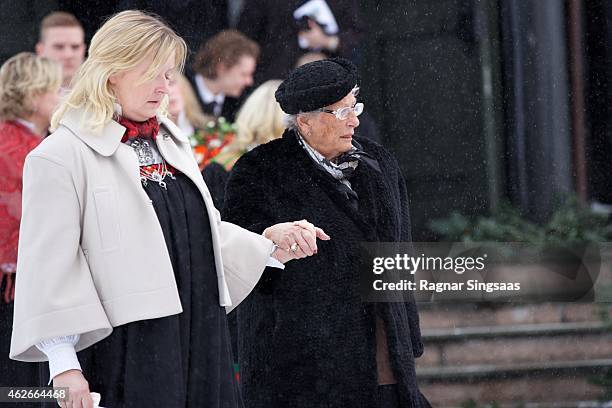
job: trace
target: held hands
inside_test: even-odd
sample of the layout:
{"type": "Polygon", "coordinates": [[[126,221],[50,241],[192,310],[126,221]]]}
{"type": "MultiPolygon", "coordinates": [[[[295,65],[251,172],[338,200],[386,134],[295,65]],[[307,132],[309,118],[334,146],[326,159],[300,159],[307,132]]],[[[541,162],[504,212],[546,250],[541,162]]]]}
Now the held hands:
{"type": "Polygon", "coordinates": [[[278,247],[271,256],[277,259],[280,263],[285,263],[293,259],[299,259],[316,254],[318,250],[316,242],[317,238],[323,240],[329,240],[330,238],[323,230],[304,220],[282,223],[276,224],[264,230],[263,235],[274,242],[278,247]]]}
{"type": "Polygon", "coordinates": [[[60,402],[58,400],[58,405],[63,408],[94,408],[94,403],[89,390],[89,384],[85,379],[81,371],[72,369],[74,370],[69,370],[55,376],[53,380],[53,387],[64,387],[68,388],[69,400],[60,402]]]}

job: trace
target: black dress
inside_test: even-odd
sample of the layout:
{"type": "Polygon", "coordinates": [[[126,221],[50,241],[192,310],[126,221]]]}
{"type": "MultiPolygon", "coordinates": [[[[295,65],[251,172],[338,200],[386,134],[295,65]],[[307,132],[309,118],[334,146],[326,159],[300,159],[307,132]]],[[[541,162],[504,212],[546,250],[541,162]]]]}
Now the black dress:
{"type": "Polygon", "coordinates": [[[198,189],[187,176],[177,173],[175,179],[166,176],[167,190],[150,180],[144,188],[152,201],[166,241],[178,287],[183,309],[182,314],[161,318],[134,322],[117,327],[109,337],[78,353],[79,360],[91,391],[102,394],[101,406],[113,408],[136,407],[186,407],[235,408],[243,405],[233,374],[231,350],[225,307],[220,306],[210,225],[205,205],[198,189]]]}
{"type": "MultiPolygon", "coordinates": [[[[43,364],[26,363],[12,360],[8,358],[10,349],[13,317],[14,301],[7,303],[0,297],[0,352],[2,357],[0,359],[0,387],[34,387],[39,385],[40,372],[43,368],[43,364]]],[[[18,403],[19,408],[29,408],[41,406],[35,403],[18,403]]],[[[4,281],[0,283],[0,294],[4,294],[6,282],[4,281]]],[[[48,375],[48,364],[45,362],[44,367],[48,375]]]]}

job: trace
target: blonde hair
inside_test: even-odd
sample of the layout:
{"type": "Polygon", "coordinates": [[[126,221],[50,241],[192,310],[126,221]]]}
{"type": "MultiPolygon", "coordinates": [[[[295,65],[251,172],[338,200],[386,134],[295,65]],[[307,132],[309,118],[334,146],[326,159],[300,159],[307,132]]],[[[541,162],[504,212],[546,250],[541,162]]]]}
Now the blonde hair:
{"type": "Polygon", "coordinates": [[[13,120],[29,116],[34,112],[33,99],[38,95],[48,92],[57,92],[61,86],[62,80],[61,66],[56,62],[44,57],[39,57],[29,52],[22,52],[12,57],[5,62],[0,69],[0,120],[13,120]]]}
{"type": "MultiPolygon", "coordinates": [[[[147,72],[143,75],[142,82],[150,81],[158,74],[169,57],[174,53],[177,70],[182,72],[187,52],[187,46],[183,39],[157,17],[137,10],[128,10],[116,14],[103,24],[92,38],[87,59],[77,72],[71,84],[72,88],[67,97],[53,116],[51,122],[51,130],[55,130],[63,116],[71,109],[84,109],[88,115],[89,125],[92,130],[99,130],[111,120],[114,113],[115,98],[109,83],[109,76],[131,70],[148,56],[152,54],[153,60],[147,72]]],[[[165,95],[162,106],[166,108],[168,99],[165,95]]]]}
{"type": "Polygon", "coordinates": [[[263,144],[280,137],[285,129],[284,118],[284,113],[280,107],[274,96],[275,92],[282,81],[278,80],[269,80],[264,83],[255,90],[247,99],[239,111],[236,117],[236,122],[238,129],[236,139],[228,146],[228,150],[245,151],[250,146],[263,144]]]}
{"type": "Polygon", "coordinates": [[[216,119],[212,116],[208,115],[203,112],[197,99],[197,97],[191,85],[184,75],[178,73],[177,77],[178,85],[183,98],[185,116],[191,125],[198,129],[204,128],[211,121],[216,119]]]}

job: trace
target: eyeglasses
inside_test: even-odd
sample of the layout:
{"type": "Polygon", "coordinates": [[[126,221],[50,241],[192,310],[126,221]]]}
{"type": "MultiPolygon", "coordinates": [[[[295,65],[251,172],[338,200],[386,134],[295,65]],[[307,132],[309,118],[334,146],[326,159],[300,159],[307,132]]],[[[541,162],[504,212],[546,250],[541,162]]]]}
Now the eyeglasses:
{"type": "Polygon", "coordinates": [[[331,114],[335,115],[338,120],[346,120],[351,112],[354,112],[357,117],[363,112],[364,108],[364,103],[357,103],[352,107],[347,107],[341,108],[337,110],[319,109],[317,111],[331,114]]]}

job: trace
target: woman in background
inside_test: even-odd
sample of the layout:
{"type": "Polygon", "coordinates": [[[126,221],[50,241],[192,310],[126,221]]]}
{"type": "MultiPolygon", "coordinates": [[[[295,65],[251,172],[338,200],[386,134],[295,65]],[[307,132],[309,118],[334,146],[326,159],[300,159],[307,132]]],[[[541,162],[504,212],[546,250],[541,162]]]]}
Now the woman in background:
{"type": "Polygon", "coordinates": [[[36,366],[16,363],[8,359],[13,312],[14,287],[21,208],[22,173],[25,156],[39,144],[46,135],[52,113],[59,101],[59,93],[62,80],[61,67],[52,60],[23,52],[7,60],[0,69],[0,171],[2,175],[0,179],[0,354],[0,386],[31,386],[38,385],[38,378],[36,366]]]}
{"type": "Polygon", "coordinates": [[[208,115],[203,112],[198,102],[195,94],[189,82],[183,74],[177,73],[169,88],[169,95],[168,116],[179,128],[185,136],[191,137],[197,130],[205,127],[207,123],[216,119],[212,116],[208,115]]]}
{"type": "Polygon", "coordinates": [[[219,153],[203,171],[203,175],[217,208],[221,210],[223,206],[225,188],[230,171],[238,159],[246,152],[258,146],[280,137],[285,129],[284,114],[274,95],[281,82],[280,80],[269,80],[257,88],[247,99],[239,111],[236,118],[237,132],[237,137],[219,153]]]}

